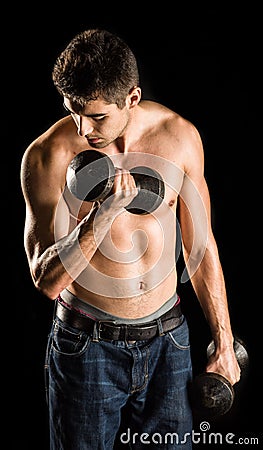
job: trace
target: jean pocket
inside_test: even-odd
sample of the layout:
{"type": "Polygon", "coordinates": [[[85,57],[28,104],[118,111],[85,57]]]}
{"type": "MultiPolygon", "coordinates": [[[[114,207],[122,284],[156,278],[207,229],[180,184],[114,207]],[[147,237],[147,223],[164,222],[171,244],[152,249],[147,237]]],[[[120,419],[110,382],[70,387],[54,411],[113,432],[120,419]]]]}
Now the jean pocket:
{"type": "Polygon", "coordinates": [[[79,355],[85,351],[90,341],[90,337],[84,332],[74,328],[68,326],[62,322],[55,320],[53,328],[52,347],[54,351],[60,354],[67,355],[79,355]]]}
{"type": "Polygon", "coordinates": [[[187,350],[190,348],[189,335],[189,331],[187,323],[185,319],[184,319],[181,325],[180,325],[173,330],[169,332],[168,333],[167,335],[171,342],[177,349],[182,350],[187,350]]]}

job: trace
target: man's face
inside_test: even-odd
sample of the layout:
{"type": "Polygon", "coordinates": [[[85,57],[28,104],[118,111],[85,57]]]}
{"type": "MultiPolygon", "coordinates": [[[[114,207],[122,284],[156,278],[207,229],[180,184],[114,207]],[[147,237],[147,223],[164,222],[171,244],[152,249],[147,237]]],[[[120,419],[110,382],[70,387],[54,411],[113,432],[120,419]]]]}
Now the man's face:
{"type": "Polygon", "coordinates": [[[64,107],[71,115],[77,127],[78,134],[83,137],[85,137],[92,148],[101,149],[107,146],[123,134],[123,133],[126,128],[129,121],[130,113],[126,104],[123,109],[119,109],[116,104],[109,104],[99,98],[96,100],[88,102],[83,108],[81,108],[66,98],[64,98],[64,107]]]}

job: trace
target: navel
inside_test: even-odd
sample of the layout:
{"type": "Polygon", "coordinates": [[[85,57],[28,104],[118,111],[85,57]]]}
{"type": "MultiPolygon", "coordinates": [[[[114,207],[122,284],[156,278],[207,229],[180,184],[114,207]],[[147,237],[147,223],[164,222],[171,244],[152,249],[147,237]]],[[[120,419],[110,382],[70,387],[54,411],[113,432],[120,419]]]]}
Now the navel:
{"type": "Polygon", "coordinates": [[[142,281],[140,281],[139,284],[139,288],[140,290],[144,290],[146,288],[146,284],[142,281]]]}

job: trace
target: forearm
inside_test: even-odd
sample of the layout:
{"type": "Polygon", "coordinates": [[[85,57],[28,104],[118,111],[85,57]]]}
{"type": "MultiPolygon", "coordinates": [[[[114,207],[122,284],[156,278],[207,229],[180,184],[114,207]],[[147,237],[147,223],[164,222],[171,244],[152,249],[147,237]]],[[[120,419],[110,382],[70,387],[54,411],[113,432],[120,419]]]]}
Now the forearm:
{"type": "Polygon", "coordinates": [[[215,344],[215,352],[209,357],[206,367],[207,371],[219,373],[229,380],[233,385],[240,379],[240,368],[237,361],[234,350],[234,338],[231,325],[227,297],[225,283],[222,269],[217,249],[216,244],[210,242],[196,271],[191,278],[192,284],[203,311],[211,331],[212,338],[215,344]]]}
{"type": "Polygon", "coordinates": [[[212,245],[212,248],[207,248],[205,252],[202,260],[197,270],[191,279],[192,284],[205,316],[211,331],[212,336],[219,351],[223,350],[227,347],[232,345],[233,340],[233,336],[231,327],[227,297],[225,283],[222,269],[217,250],[212,245]]]}
{"type": "Polygon", "coordinates": [[[79,276],[79,275],[86,267],[92,258],[98,247],[104,238],[110,227],[111,223],[109,216],[104,212],[97,214],[98,211],[96,207],[89,215],[84,218],[70,234],[59,240],[49,247],[38,257],[34,266],[33,275],[34,282],[37,288],[49,298],[56,299],[60,292],[79,276]]]}

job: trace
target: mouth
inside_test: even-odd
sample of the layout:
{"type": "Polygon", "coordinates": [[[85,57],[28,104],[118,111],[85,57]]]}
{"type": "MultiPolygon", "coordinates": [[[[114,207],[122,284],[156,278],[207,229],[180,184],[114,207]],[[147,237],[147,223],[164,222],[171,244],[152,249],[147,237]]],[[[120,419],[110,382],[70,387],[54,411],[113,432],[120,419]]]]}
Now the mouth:
{"type": "Polygon", "coordinates": [[[97,143],[100,141],[100,138],[94,137],[87,137],[87,141],[90,143],[96,144],[97,143]]]}

